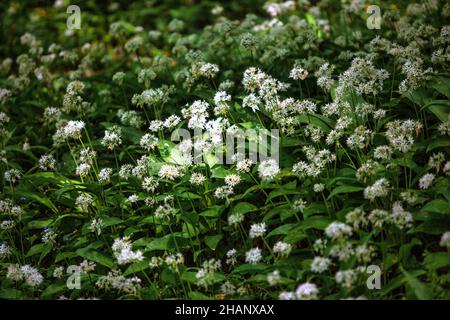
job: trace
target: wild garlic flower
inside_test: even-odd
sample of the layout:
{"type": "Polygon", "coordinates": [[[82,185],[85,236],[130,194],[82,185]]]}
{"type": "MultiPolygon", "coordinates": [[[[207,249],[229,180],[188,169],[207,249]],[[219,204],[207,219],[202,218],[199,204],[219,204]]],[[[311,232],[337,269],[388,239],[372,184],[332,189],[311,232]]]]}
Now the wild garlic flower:
{"type": "Polygon", "coordinates": [[[368,218],[366,217],[366,213],[360,208],[356,208],[347,213],[345,219],[346,219],[346,223],[352,226],[354,231],[358,231],[359,229],[364,227],[367,226],[368,222],[368,218]]]}
{"type": "Polygon", "coordinates": [[[295,67],[290,71],[289,78],[290,78],[294,80],[305,80],[309,73],[308,72],[306,69],[299,67],[295,67]]]}
{"type": "Polygon", "coordinates": [[[446,231],[448,232],[443,233],[441,237],[439,245],[448,249],[450,249],[450,231],[446,231]]]}
{"type": "Polygon", "coordinates": [[[82,211],[87,212],[89,207],[94,201],[95,200],[86,194],[81,194],[76,198],[75,205],[80,207],[82,211]]]}
{"type": "Polygon", "coordinates": [[[56,165],[56,161],[52,155],[50,154],[46,155],[42,155],[38,162],[39,168],[43,171],[50,171],[55,169],[56,165]]]}
{"type": "Polygon", "coordinates": [[[330,238],[334,240],[341,240],[346,238],[352,235],[352,228],[344,223],[335,221],[328,225],[328,226],[325,230],[325,234],[330,238]]]}
{"type": "Polygon", "coordinates": [[[298,286],[295,293],[297,299],[300,300],[316,300],[318,297],[319,290],[315,284],[309,283],[308,282],[298,286]]]}
{"type": "Polygon", "coordinates": [[[260,177],[263,181],[267,181],[272,180],[279,174],[280,170],[279,166],[276,160],[272,159],[268,159],[263,161],[259,164],[258,171],[260,177]]]}
{"type": "Polygon", "coordinates": [[[407,120],[395,120],[386,124],[387,130],[385,134],[390,144],[394,149],[404,153],[410,150],[414,142],[414,136],[419,134],[419,133],[422,128],[422,124],[420,122],[413,120],[409,119],[407,120]]]}
{"type": "Polygon", "coordinates": [[[0,244],[0,260],[4,259],[9,256],[10,256],[12,252],[10,246],[5,242],[4,242],[0,244]]]}
{"type": "Polygon", "coordinates": [[[290,253],[292,250],[292,245],[288,243],[281,241],[277,241],[279,242],[276,242],[272,249],[275,254],[279,254],[281,256],[288,257],[290,253]]]}
{"type": "Polygon", "coordinates": [[[226,264],[231,265],[233,265],[237,263],[237,250],[235,249],[231,249],[227,251],[226,255],[227,259],[226,260],[226,264]]]}
{"type": "Polygon", "coordinates": [[[174,165],[165,164],[161,166],[161,167],[158,174],[160,178],[170,180],[174,180],[180,177],[182,174],[181,168],[178,167],[174,165]]]}
{"type": "Polygon", "coordinates": [[[245,159],[238,161],[236,165],[236,170],[242,172],[249,172],[252,165],[253,165],[253,161],[249,159],[245,159]]]}
{"type": "Polygon", "coordinates": [[[152,150],[157,146],[159,139],[153,135],[148,133],[147,132],[140,140],[140,145],[144,150],[148,151],[152,150]]]}
{"type": "Polygon", "coordinates": [[[245,260],[246,262],[251,264],[255,264],[262,260],[262,250],[257,247],[255,248],[248,250],[245,255],[245,260]]]}
{"type": "Polygon", "coordinates": [[[279,270],[275,270],[268,274],[266,278],[269,285],[274,286],[278,284],[281,278],[279,270]]]}
{"type": "Polygon", "coordinates": [[[94,233],[95,233],[99,236],[101,235],[102,229],[104,225],[103,220],[100,218],[94,218],[89,226],[89,230],[94,233]]]}
{"type": "Polygon", "coordinates": [[[215,115],[219,115],[225,113],[229,107],[227,103],[227,102],[231,101],[231,96],[224,91],[217,91],[214,97],[214,105],[215,103],[214,113],[215,115]]]}
{"type": "Polygon", "coordinates": [[[249,108],[254,112],[256,112],[258,109],[259,111],[259,105],[263,104],[262,103],[261,101],[255,94],[251,93],[250,94],[245,97],[244,97],[242,106],[245,108],[249,108]]]}
{"type": "Polygon", "coordinates": [[[214,191],[214,196],[219,199],[225,199],[232,195],[234,192],[233,188],[231,186],[225,185],[227,186],[223,186],[216,188],[215,193],[214,191]]]}
{"type": "Polygon", "coordinates": [[[228,224],[231,225],[235,225],[241,223],[244,219],[244,215],[240,213],[235,213],[228,216],[228,224]]]}
{"type": "Polygon", "coordinates": [[[353,284],[356,282],[358,275],[354,270],[350,269],[349,270],[339,271],[336,273],[335,278],[336,282],[344,287],[348,288],[352,288],[353,284]]]}
{"type": "Polygon", "coordinates": [[[381,229],[385,223],[389,221],[389,214],[387,211],[380,209],[375,209],[373,210],[372,210],[368,217],[369,221],[371,222],[374,227],[379,228],[381,229]]]}
{"type": "Polygon", "coordinates": [[[130,263],[143,260],[143,256],[141,250],[133,251],[131,242],[127,236],[123,238],[119,238],[115,240],[112,246],[113,253],[117,260],[119,265],[130,263]]]}
{"type": "Polygon", "coordinates": [[[190,183],[194,185],[201,185],[206,181],[206,177],[201,173],[193,173],[190,178],[190,183]]]}
{"type": "Polygon", "coordinates": [[[219,69],[218,65],[210,63],[205,63],[200,66],[199,71],[200,75],[205,77],[208,78],[213,78],[219,71],[219,69]]]}
{"type": "Polygon", "coordinates": [[[79,120],[72,121],[71,119],[66,125],[63,130],[65,139],[66,138],[79,139],[81,138],[81,132],[85,127],[85,123],[82,121],[77,121],[79,120]]]}
{"type": "Polygon", "coordinates": [[[27,285],[31,287],[37,287],[43,282],[44,278],[39,272],[36,268],[32,267],[29,265],[25,265],[21,266],[16,264],[10,264],[8,268],[6,277],[14,281],[20,281],[24,280],[27,285]]]}
{"type": "Polygon", "coordinates": [[[111,176],[113,172],[112,168],[102,168],[99,173],[98,176],[99,182],[103,184],[109,183],[111,178],[111,176]]]}
{"type": "Polygon", "coordinates": [[[12,183],[10,184],[14,184],[21,179],[21,172],[17,169],[13,169],[15,168],[7,170],[4,172],[4,176],[6,181],[12,183]]]}
{"type": "Polygon", "coordinates": [[[167,220],[171,218],[175,213],[175,209],[171,206],[168,204],[163,204],[165,205],[161,205],[157,208],[156,209],[154,213],[156,217],[163,220],[167,220]]]}
{"type": "Polygon", "coordinates": [[[101,144],[106,147],[110,150],[113,150],[122,144],[121,131],[118,127],[113,127],[105,131],[105,134],[102,140],[101,139],[101,144]]]}
{"type": "Polygon", "coordinates": [[[262,237],[266,232],[266,225],[263,221],[263,223],[253,224],[250,229],[249,233],[249,237],[253,239],[253,238],[262,237]]]}
{"type": "Polygon", "coordinates": [[[420,178],[419,183],[419,188],[422,189],[427,189],[432,185],[435,178],[435,175],[431,173],[428,173],[426,174],[420,178]]]}
{"type": "Polygon", "coordinates": [[[311,263],[311,271],[318,273],[322,273],[328,270],[328,269],[331,264],[331,260],[327,258],[316,256],[311,263]]]}
{"type": "Polygon", "coordinates": [[[393,205],[392,209],[392,213],[390,216],[390,221],[400,229],[407,229],[412,227],[414,221],[413,217],[411,213],[403,209],[403,208],[400,202],[395,202],[393,205]]]}
{"type": "Polygon", "coordinates": [[[224,180],[225,184],[231,187],[234,187],[240,183],[241,179],[242,178],[238,175],[234,174],[230,174],[226,176],[225,176],[224,180]]]}
{"type": "Polygon", "coordinates": [[[368,187],[364,189],[364,198],[368,199],[372,201],[376,199],[374,198],[380,197],[384,197],[388,195],[389,182],[386,178],[381,178],[376,181],[372,186],[368,186],[368,187]]]}

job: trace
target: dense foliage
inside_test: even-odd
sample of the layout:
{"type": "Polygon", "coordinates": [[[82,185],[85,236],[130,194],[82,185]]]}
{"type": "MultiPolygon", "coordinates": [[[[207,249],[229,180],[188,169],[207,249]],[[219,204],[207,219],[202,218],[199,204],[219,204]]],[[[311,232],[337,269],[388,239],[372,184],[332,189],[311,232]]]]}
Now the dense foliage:
{"type": "Polygon", "coordinates": [[[0,90],[1,191],[0,200],[0,298],[13,299],[184,299],[450,299],[450,163],[449,159],[450,133],[450,25],[450,4],[443,0],[375,2],[380,7],[381,28],[369,28],[366,0],[265,2],[257,1],[103,1],[80,1],[81,29],[68,29],[67,1],[1,1],[0,90]],[[279,160],[249,161],[240,153],[227,154],[233,163],[221,164],[214,155],[224,147],[223,136],[243,129],[280,130],[279,160]],[[198,141],[170,139],[179,129],[202,129],[206,133],[198,141]],[[193,148],[205,159],[197,163],[184,152],[193,148]],[[376,286],[376,270],[381,270],[380,288],[376,286]]]}

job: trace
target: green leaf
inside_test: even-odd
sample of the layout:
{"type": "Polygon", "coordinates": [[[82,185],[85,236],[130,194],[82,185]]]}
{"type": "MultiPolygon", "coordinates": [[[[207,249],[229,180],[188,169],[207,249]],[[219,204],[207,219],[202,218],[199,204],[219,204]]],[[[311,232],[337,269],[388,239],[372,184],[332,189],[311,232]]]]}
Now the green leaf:
{"type": "Polygon", "coordinates": [[[269,237],[277,235],[284,235],[288,234],[291,230],[297,226],[299,225],[297,224],[284,224],[272,230],[267,236],[268,237],[269,237]]]}
{"type": "Polygon", "coordinates": [[[343,194],[359,192],[365,189],[363,187],[346,185],[335,187],[329,196],[328,195],[328,199],[330,199],[335,196],[339,194],[343,194]]]}
{"type": "Polygon", "coordinates": [[[443,200],[437,199],[427,203],[421,210],[421,211],[438,213],[441,214],[450,214],[450,202],[443,200]]]}
{"type": "Polygon", "coordinates": [[[254,205],[250,203],[246,202],[239,202],[238,204],[233,207],[232,212],[234,214],[244,214],[249,212],[256,211],[258,208],[254,205]]]}
{"type": "Polygon", "coordinates": [[[32,192],[21,191],[17,191],[17,196],[24,197],[38,202],[52,210],[54,213],[58,213],[58,210],[51,200],[46,197],[42,197],[32,192]]]}
{"type": "Polygon", "coordinates": [[[126,276],[131,275],[138,272],[145,270],[150,267],[149,265],[149,261],[145,259],[144,260],[133,263],[124,271],[123,275],[126,276]]]}
{"type": "Polygon", "coordinates": [[[27,225],[28,229],[42,229],[47,227],[52,223],[53,219],[45,219],[43,220],[34,220],[30,221],[27,225]]]}
{"type": "Polygon", "coordinates": [[[447,252],[438,252],[434,253],[428,254],[424,260],[424,264],[430,269],[435,270],[445,267],[450,266],[450,254],[447,252]]]}
{"type": "Polygon", "coordinates": [[[52,246],[52,243],[40,243],[31,247],[28,252],[26,256],[29,257],[38,254],[47,253],[51,250],[52,246]]]}
{"type": "Polygon", "coordinates": [[[0,289],[0,299],[22,299],[24,296],[22,292],[22,291],[12,288],[4,288],[0,289]]]}
{"type": "Polygon", "coordinates": [[[443,122],[447,121],[448,118],[450,114],[450,102],[447,100],[434,100],[430,102],[432,103],[427,104],[424,108],[426,108],[434,114],[437,118],[443,122]]]}
{"type": "Polygon", "coordinates": [[[52,297],[68,288],[66,282],[62,282],[60,283],[55,283],[50,285],[42,292],[41,297],[44,298],[48,298],[52,297]]]}
{"type": "Polygon", "coordinates": [[[223,237],[223,235],[219,234],[217,235],[209,236],[205,236],[205,242],[207,246],[213,250],[215,250],[217,247],[220,241],[223,237]]]}
{"type": "Polygon", "coordinates": [[[115,263],[108,257],[101,253],[97,251],[95,251],[89,248],[83,248],[77,250],[76,253],[80,256],[88,260],[90,260],[112,269],[115,267],[115,263]]]}
{"type": "Polygon", "coordinates": [[[414,276],[408,272],[407,271],[403,271],[405,278],[407,284],[410,285],[414,292],[414,293],[418,299],[423,300],[428,300],[433,298],[432,292],[431,291],[425,284],[421,282],[414,276]]]}

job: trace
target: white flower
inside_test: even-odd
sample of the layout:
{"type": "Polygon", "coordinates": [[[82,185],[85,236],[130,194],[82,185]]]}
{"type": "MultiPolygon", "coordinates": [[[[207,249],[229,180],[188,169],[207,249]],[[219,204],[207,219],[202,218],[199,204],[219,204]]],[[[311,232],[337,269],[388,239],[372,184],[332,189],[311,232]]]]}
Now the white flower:
{"type": "Polygon", "coordinates": [[[158,180],[153,177],[145,177],[142,183],[142,187],[145,191],[153,193],[159,185],[159,184],[158,180]]]}
{"type": "Polygon", "coordinates": [[[101,144],[111,150],[112,150],[121,145],[122,144],[121,133],[119,128],[117,127],[112,127],[111,129],[107,130],[105,130],[105,134],[102,140],[101,139],[101,144]]]}
{"type": "Polygon", "coordinates": [[[88,174],[91,167],[91,165],[87,163],[80,163],[76,168],[76,172],[75,174],[81,177],[86,177],[88,174]]]}
{"type": "Polygon", "coordinates": [[[44,278],[39,272],[36,268],[29,266],[31,265],[25,265],[21,266],[12,264],[9,265],[6,277],[15,281],[25,280],[26,284],[32,287],[37,287],[43,282],[44,278]]]}
{"type": "Polygon", "coordinates": [[[364,189],[364,198],[368,199],[372,201],[376,198],[379,197],[384,197],[388,195],[389,180],[382,178],[378,180],[371,186],[368,186],[368,187],[364,189]]]}
{"type": "Polygon", "coordinates": [[[215,76],[215,74],[219,72],[219,69],[218,65],[209,63],[206,63],[201,65],[199,71],[202,76],[209,78],[211,78],[215,76]]]}
{"type": "Polygon", "coordinates": [[[318,291],[316,284],[308,283],[309,282],[299,285],[295,292],[297,299],[302,300],[313,300],[317,299],[318,291]]]}
{"type": "Polygon", "coordinates": [[[64,267],[62,266],[58,267],[56,267],[53,272],[53,277],[59,279],[64,275],[64,267]]]}
{"type": "Polygon", "coordinates": [[[189,180],[191,184],[195,185],[199,185],[203,184],[206,180],[206,177],[201,173],[193,173],[191,176],[190,180],[189,180]]]}
{"type": "Polygon", "coordinates": [[[153,149],[157,146],[159,139],[153,135],[148,133],[147,132],[140,140],[140,146],[144,149],[148,151],[152,150],[153,149]]]}
{"type": "Polygon", "coordinates": [[[229,101],[231,100],[231,96],[224,91],[217,91],[214,97],[214,104],[216,105],[215,114],[218,114],[227,109],[227,101],[229,101]]]}
{"type": "Polygon", "coordinates": [[[254,264],[258,263],[262,258],[261,249],[260,250],[258,247],[251,249],[245,253],[245,260],[247,263],[254,264]]]}
{"type": "Polygon", "coordinates": [[[49,154],[50,155],[42,155],[40,159],[39,160],[39,168],[44,171],[53,170],[54,170],[56,165],[56,161],[53,156],[49,154]]]}
{"type": "Polygon", "coordinates": [[[236,165],[236,169],[241,172],[249,172],[251,167],[253,163],[253,161],[249,159],[245,159],[238,161],[236,165]]]}
{"type": "Polygon", "coordinates": [[[137,252],[132,251],[132,246],[130,241],[128,237],[123,237],[125,238],[119,238],[115,240],[112,246],[113,253],[117,260],[119,265],[123,265],[124,264],[143,260],[143,256],[141,251],[135,251],[137,252]]]}
{"type": "Polygon", "coordinates": [[[282,241],[278,241],[273,247],[273,252],[277,254],[279,254],[283,256],[288,256],[290,253],[292,249],[292,245],[282,241]]]}
{"type": "Polygon", "coordinates": [[[170,180],[174,180],[182,175],[182,174],[181,170],[177,167],[173,165],[163,164],[161,167],[158,174],[161,178],[170,180]]]}
{"type": "Polygon", "coordinates": [[[277,285],[278,283],[281,278],[280,273],[278,270],[274,270],[274,271],[268,274],[267,277],[267,282],[272,286],[277,285]]]}
{"type": "Polygon", "coordinates": [[[325,234],[330,238],[334,240],[341,239],[352,235],[352,228],[344,223],[339,222],[335,221],[330,224],[325,230],[325,234]]]}
{"type": "Polygon", "coordinates": [[[293,292],[281,292],[279,295],[279,300],[296,300],[296,294],[293,292]]]}
{"type": "Polygon", "coordinates": [[[343,271],[338,271],[335,276],[336,283],[340,284],[345,287],[347,288],[351,288],[356,280],[357,276],[357,273],[353,270],[347,270],[343,271]]]}
{"type": "Polygon", "coordinates": [[[157,208],[156,209],[154,213],[157,218],[162,219],[169,219],[175,212],[174,208],[167,204],[163,205],[161,205],[157,208]]]}
{"type": "Polygon", "coordinates": [[[227,198],[233,194],[234,192],[233,188],[231,186],[225,185],[227,186],[222,186],[215,189],[214,196],[219,199],[223,199],[227,198]]]}
{"type": "Polygon", "coordinates": [[[11,254],[11,250],[7,243],[5,242],[3,242],[0,246],[0,260],[1,260],[7,257],[11,254]]]}
{"type": "Polygon", "coordinates": [[[136,203],[138,200],[139,199],[137,195],[135,194],[130,195],[127,199],[130,203],[136,203]]]}
{"type": "Polygon", "coordinates": [[[227,258],[226,263],[230,265],[233,265],[237,263],[237,250],[235,249],[229,249],[226,254],[227,258]]]}
{"type": "Polygon", "coordinates": [[[325,189],[325,185],[321,183],[318,183],[314,184],[313,188],[314,192],[321,192],[325,189]]]}
{"type": "Polygon", "coordinates": [[[64,128],[64,137],[67,138],[80,139],[81,137],[81,132],[84,128],[86,124],[82,121],[72,121],[72,120],[68,122],[64,128]]]}
{"type": "Polygon", "coordinates": [[[278,174],[280,170],[279,166],[276,160],[272,159],[268,159],[261,162],[258,168],[259,175],[262,180],[271,180],[275,178],[278,174]]]}
{"type": "Polygon", "coordinates": [[[243,107],[246,108],[251,108],[253,112],[256,112],[256,110],[259,110],[259,105],[261,104],[261,100],[255,95],[254,94],[250,94],[244,98],[243,101],[243,107]]]}
{"type": "Polygon", "coordinates": [[[266,224],[263,222],[264,223],[254,224],[251,226],[249,234],[250,238],[254,238],[261,237],[265,234],[266,230],[266,224]]]}
{"type": "Polygon", "coordinates": [[[229,174],[224,178],[225,184],[231,187],[233,187],[239,184],[241,180],[240,176],[235,174],[229,174]]]}
{"type": "Polygon", "coordinates": [[[228,218],[228,224],[231,225],[238,224],[244,220],[244,215],[241,213],[233,213],[235,214],[231,214],[228,218]]]}
{"type": "Polygon", "coordinates": [[[20,171],[16,169],[12,168],[14,169],[7,170],[4,172],[4,176],[6,181],[11,183],[13,184],[17,182],[20,179],[21,175],[20,171]]]}
{"type": "Polygon", "coordinates": [[[80,207],[83,210],[81,211],[87,212],[90,204],[92,204],[94,200],[90,197],[84,194],[81,194],[76,198],[75,205],[80,207]]]}
{"type": "Polygon", "coordinates": [[[413,223],[413,217],[411,213],[404,210],[400,202],[395,202],[392,209],[392,213],[390,217],[391,222],[395,224],[399,229],[409,228],[412,227],[413,223]]]}
{"type": "Polygon", "coordinates": [[[435,176],[434,174],[430,173],[426,174],[419,180],[419,187],[422,189],[428,189],[432,184],[434,180],[435,176]]]}
{"type": "Polygon", "coordinates": [[[305,80],[309,73],[308,72],[308,71],[300,67],[295,67],[290,71],[289,78],[290,78],[294,80],[305,80]]]}
{"type": "Polygon", "coordinates": [[[94,219],[92,220],[90,225],[89,228],[90,231],[97,234],[98,235],[100,235],[103,227],[104,226],[103,221],[101,218],[97,218],[99,219],[94,219]]]}
{"type": "Polygon", "coordinates": [[[328,269],[331,263],[331,260],[327,258],[321,257],[315,257],[311,263],[311,270],[314,272],[318,273],[322,273],[328,269]]]}
{"type": "Polygon", "coordinates": [[[448,249],[450,249],[450,231],[446,231],[448,232],[443,233],[441,237],[440,243],[440,246],[445,247],[448,249]]]}
{"type": "Polygon", "coordinates": [[[110,178],[113,172],[114,171],[110,168],[105,168],[101,169],[98,176],[99,182],[105,184],[110,182],[110,178]]]}

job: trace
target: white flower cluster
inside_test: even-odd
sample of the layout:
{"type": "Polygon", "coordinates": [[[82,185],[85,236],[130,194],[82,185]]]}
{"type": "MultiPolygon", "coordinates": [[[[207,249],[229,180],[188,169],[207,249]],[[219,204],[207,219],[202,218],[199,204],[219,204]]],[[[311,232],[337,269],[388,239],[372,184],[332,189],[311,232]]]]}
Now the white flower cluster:
{"type": "Polygon", "coordinates": [[[20,281],[24,280],[27,285],[31,287],[37,287],[43,282],[44,278],[40,272],[35,268],[29,265],[25,265],[21,266],[17,264],[10,264],[8,268],[6,277],[14,281],[20,281]]]}
{"type": "Polygon", "coordinates": [[[115,240],[112,246],[112,251],[117,260],[119,265],[130,263],[143,260],[143,256],[141,250],[133,251],[132,249],[132,245],[128,236],[123,238],[119,238],[115,240]]]}

